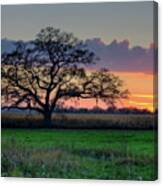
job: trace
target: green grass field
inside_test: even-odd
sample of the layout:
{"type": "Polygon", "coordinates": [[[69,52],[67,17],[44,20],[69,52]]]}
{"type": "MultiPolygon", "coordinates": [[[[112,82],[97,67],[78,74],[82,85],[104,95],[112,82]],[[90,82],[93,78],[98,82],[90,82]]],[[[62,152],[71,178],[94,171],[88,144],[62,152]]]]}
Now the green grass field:
{"type": "Polygon", "coordinates": [[[77,178],[84,179],[82,178],[95,179],[120,179],[143,180],[153,180],[157,179],[157,173],[155,156],[156,145],[155,132],[151,130],[136,131],[132,130],[83,130],[45,129],[2,129],[2,151],[1,164],[2,162],[1,172],[2,176],[31,177],[69,178],[77,178]]]}

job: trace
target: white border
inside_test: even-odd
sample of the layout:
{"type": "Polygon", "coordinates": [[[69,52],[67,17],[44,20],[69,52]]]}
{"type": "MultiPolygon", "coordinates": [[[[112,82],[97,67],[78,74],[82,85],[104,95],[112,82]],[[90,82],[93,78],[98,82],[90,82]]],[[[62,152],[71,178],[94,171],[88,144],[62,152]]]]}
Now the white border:
{"type": "MultiPolygon", "coordinates": [[[[53,179],[38,179],[16,178],[0,178],[0,184],[4,186],[10,186],[12,183],[12,186],[20,186],[25,185],[37,186],[35,185],[43,186],[48,184],[48,186],[53,186],[51,185],[60,186],[74,186],[78,185],[79,186],[83,185],[87,186],[92,184],[95,186],[104,186],[106,185],[113,186],[140,185],[146,186],[159,185],[163,185],[163,150],[162,146],[163,142],[163,108],[162,110],[163,102],[162,96],[163,94],[163,83],[161,86],[161,82],[163,82],[163,49],[163,38],[161,37],[161,33],[163,33],[163,21],[161,21],[163,18],[163,1],[161,0],[156,0],[159,4],[159,57],[159,178],[158,180],[153,182],[149,181],[150,182],[138,181],[113,181],[109,180],[105,181],[101,180],[75,180],[53,179]]],[[[107,1],[109,0],[54,0],[24,0],[23,2],[20,0],[1,0],[1,4],[25,4],[29,3],[33,4],[46,3],[67,3],[71,2],[75,3],[88,2],[113,2],[117,0],[107,1]]],[[[122,2],[122,0],[118,0],[118,2],[122,2]]]]}

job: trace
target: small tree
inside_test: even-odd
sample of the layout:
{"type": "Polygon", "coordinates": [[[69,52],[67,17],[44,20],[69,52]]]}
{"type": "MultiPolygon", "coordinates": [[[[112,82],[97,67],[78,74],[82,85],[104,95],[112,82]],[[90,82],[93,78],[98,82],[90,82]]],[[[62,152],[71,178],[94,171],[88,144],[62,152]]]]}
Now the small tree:
{"type": "Polygon", "coordinates": [[[36,40],[27,43],[21,42],[16,42],[16,48],[12,53],[8,54],[6,53],[2,54],[2,63],[1,67],[2,83],[2,109],[12,109],[10,108],[25,110],[27,109],[36,111],[43,114],[45,123],[47,126],[51,126],[51,119],[52,113],[59,101],[64,99],[75,98],[87,99],[90,98],[100,99],[108,104],[114,105],[118,99],[127,97],[127,90],[123,90],[123,84],[121,80],[105,69],[97,71],[90,72],[85,69],[85,66],[89,64],[94,64],[97,60],[93,52],[90,52],[85,45],[71,34],[62,32],[58,29],[55,29],[51,27],[44,28],[37,35],[36,40]]]}

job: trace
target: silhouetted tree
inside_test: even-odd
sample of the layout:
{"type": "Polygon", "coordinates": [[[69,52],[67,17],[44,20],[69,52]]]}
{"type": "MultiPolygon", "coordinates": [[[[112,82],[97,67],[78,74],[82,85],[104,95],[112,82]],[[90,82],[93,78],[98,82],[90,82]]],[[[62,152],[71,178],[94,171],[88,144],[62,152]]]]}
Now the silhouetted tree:
{"type": "Polygon", "coordinates": [[[71,34],[65,32],[61,32],[59,29],[55,29],[51,27],[46,28],[41,30],[37,35],[35,40],[27,43],[18,41],[16,44],[16,48],[13,52],[2,54],[2,63],[1,67],[2,83],[2,108],[7,109],[19,109],[24,110],[28,109],[36,111],[43,114],[46,126],[51,126],[51,121],[52,113],[57,104],[63,99],[76,98],[86,99],[91,98],[100,99],[108,104],[114,105],[115,101],[121,98],[126,98],[128,91],[123,89],[123,82],[118,78],[105,69],[88,73],[85,69],[85,65],[95,63],[97,60],[93,52],[89,51],[85,45],[71,34]]]}

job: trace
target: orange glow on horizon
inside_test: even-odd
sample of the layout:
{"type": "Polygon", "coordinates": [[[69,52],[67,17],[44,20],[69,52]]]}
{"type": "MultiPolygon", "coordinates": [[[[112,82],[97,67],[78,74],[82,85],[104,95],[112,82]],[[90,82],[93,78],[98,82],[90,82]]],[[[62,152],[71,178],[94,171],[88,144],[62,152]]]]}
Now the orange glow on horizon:
{"type": "MultiPolygon", "coordinates": [[[[141,109],[147,109],[151,111],[154,111],[156,107],[157,103],[155,103],[155,97],[158,95],[154,95],[153,86],[153,74],[148,74],[136,72],[111,72],[114,74],[124,81],[124,87],[128,89],[130,93],[129,98],[125,100],[122,100],[117,103],[117,107],[119,108],[126,107],[132,108],[135,107],[141,109]]],[[[96,101],[95,99],[88,99],[86,100],[81,100],[76,103],[76,104],[71,101],[66,101],[66,106],[72,106],[78,108],[83,107],[90,109],[96,106],[97,106],[96,101]]],[[[98,106],[104,109],[108,108],[107,107],[107,105],[101,101],[99,101],[98,104],[98,106]]]]}
{"type": "Polygon", "coordinates": [[[124,82],[124,84],[128,89],[130,92],[129,98],[128,100],[124,100],[124,105],[128,107],[136,107],[142,109],[147,109],[154,112],[156,104],[155,101],[155,96],[156,96],[153,88],[154,84],[154,76],[155,75],[151,74],[136,72],[114,72],[114,74],[118,75],[124,82]]]}

